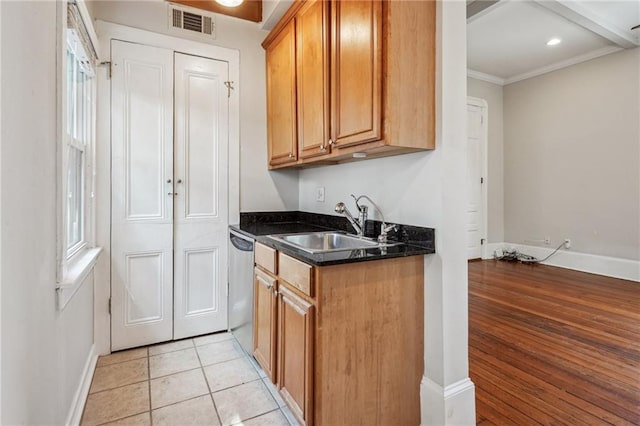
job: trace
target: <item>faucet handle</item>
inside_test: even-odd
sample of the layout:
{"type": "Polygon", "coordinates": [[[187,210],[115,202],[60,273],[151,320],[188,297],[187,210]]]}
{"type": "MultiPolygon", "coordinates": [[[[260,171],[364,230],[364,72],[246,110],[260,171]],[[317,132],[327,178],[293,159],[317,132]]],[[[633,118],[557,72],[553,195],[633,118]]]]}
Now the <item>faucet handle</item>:
{"type": "Polygon", "coordinates": [[[383,233],[385,234],[393,230],[394,231],[398,230],[397,229],[397,224],[393,224],[387,225],[387,224],[383,222],[381,226],[381,233],[383,233]]]}
{"type": "Polygon", "coordinates": [[[397,225],[395,224],[388,225],[384,222],[382,222],[381,227],[380,233],[378,237],[378,242],[381,243],[386,244],[387,242],[387,235],[389,231],[393,230],[397,230],[397,225]]]}

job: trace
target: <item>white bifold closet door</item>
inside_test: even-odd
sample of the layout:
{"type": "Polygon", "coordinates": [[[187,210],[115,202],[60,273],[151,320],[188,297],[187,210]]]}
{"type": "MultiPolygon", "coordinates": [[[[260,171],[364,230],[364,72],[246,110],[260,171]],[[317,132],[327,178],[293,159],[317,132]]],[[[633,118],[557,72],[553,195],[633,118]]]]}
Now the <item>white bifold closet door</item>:
{"type": "Polygon", "coordinates": [[[227,329],[227,259],[226,236],[228,204],[227,191],[228,100],[225,85],[229,68],[226,62],[175,53],[171,50],[112,40],[112,236],[111,317],[112,351],[227,329]]]}
{"type": "Polygon", "coordinates": [[[174,227],[174,293],[175,301],[174,324],[174,339],[182,338],[227,329],[227,319],[228,161],[228,94],[224,83],[228,78],[228,62],[175,53],[175,147],[174,164],[176,184],[174,227]]]}

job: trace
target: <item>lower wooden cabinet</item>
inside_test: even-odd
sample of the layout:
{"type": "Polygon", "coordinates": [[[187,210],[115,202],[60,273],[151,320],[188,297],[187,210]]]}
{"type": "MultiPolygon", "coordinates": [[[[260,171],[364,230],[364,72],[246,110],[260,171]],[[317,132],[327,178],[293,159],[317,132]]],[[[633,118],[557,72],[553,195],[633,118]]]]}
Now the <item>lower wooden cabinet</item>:
{"type": "Polygon", "coordinates": [[[301,298],[282,284],[279,291],[278,302],[278,387],[283,398],[295,416],[305,425],[311,424],[310,419],[312,411],[313,373],[313,342],[315,311],[313,304],[301,298]]]}
{"type": "Polygon", "coordinates": [[[276,353],[277,347],[276,342],[277,298],[277,279],[258,268],[255,268],[254,273],[254,356],[272,382],[276,384],[276,353]]]}
{"type": "Polygon", "coordinates": [[[422,256],[406,257],[319,267],[304,264],[308,270],[288,261],[286,256],[276,252],[278,275],[266,271],[258,264],[255,269],[254,355],[270,379],[276,384],[283,399],[299,422],[306,426],[363,425],[416,425],[420,423],[420,382],[423,374],[424,354],[423,342],[424,318],[423,310],[424,264],[422,256]],[[298,285],[291,284],[284,277],[296,281],[298,285]],[[308,280],[309,286],[299,284],[308,280]]]}

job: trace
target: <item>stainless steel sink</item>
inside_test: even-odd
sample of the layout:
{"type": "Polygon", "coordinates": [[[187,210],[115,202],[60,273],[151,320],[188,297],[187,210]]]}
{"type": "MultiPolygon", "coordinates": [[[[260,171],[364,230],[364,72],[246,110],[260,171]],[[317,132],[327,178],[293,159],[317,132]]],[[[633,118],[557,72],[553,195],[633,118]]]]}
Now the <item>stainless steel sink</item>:
{"type": "Polygon", "coordinates": [[[374,240],[339,232],[311,232],[313,233],[289,234],[285,234],[271,235],[270,238],[283,243],[311,253],[323,253],[330,252],[380,248],[395,245],[391,243],[380,243],[374,240]]]}

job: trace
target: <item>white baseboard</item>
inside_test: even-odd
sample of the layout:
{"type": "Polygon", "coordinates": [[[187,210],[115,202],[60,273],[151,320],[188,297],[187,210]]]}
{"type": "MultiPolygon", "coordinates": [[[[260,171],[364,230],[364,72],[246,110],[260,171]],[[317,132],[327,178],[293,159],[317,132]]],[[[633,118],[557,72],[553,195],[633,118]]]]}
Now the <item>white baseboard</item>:
{"type": "MultiPolygon", "coordinates": [[[[542,264],[544,264],[611,277],[640,282],[640,261],[576,252],[571,250],[561,249],[542,264]]],[[[510,249],[514,248],[520,252],[525,254],[534,256],[539,259],[543,259],[555,250],[549,248],[510,243],[505,243],[489,244],[487,248],[487,258],[492,259],[494,250],[498,248],[505,249],[510,249]]]]}
{"type": "Polygon", "coordinates": [[[83,411],[89,392],[91,383],[96,366],[98,357],[95,347],[95,345],[92,345],[83,371],[81,380],[74,396],[65,424],[68,426],[75,426],[79,425],[82,417],[83,411]]]}
{"type": "Polygon", "coordinates": [[[447,386],[443,387],[427,377],[423,377],[421,384],[421,426],[448,426],[459,425],[463,426],[476,424],[475,405],[475,387],[472,381],[468,378],[462,380],[447,386]]]}

